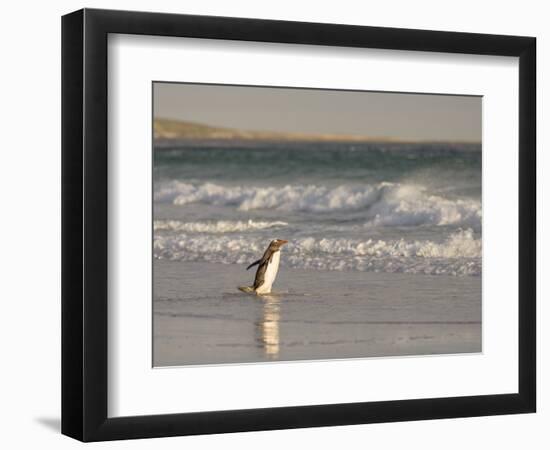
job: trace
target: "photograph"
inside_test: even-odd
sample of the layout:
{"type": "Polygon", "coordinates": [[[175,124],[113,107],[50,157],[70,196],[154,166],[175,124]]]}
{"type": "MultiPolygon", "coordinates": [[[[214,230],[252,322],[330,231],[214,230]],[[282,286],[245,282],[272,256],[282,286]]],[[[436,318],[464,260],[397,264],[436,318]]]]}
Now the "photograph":
{"type": "Polygon", "coordinates": [[[550,275],[550,159],[550,93],[550,40],[548,4],[531,0],[503,5],[495,0],[447,5],[433,0],[380,2],[182,1],[5,2],[2,22],[3,192],[2,409],[1,449],[108,450],[170,449],[231,450],[332,450],[360,445],[391,450],[549,449],[550,389],[540,389],[540,373],[550,375],[550,310],[550,275]]]}
{"type": "Polygon", "coordinates": [[[439,355],[482,353],[482,96],[327,89],[300,87],[229,85],[154,81],[152,85],[152,177],[153,181],[152,266],[153,367],[163,367],[439,355]]]}

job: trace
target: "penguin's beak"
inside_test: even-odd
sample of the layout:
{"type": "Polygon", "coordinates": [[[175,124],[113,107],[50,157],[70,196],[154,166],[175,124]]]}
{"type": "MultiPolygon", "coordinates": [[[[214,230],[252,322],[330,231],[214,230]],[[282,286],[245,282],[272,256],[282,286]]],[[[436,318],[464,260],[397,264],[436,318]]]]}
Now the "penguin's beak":
{"type": "Polygon", "coordinates": [[[281,246],[288,243],[288,241],[286,240],[279,240],[279,243],[281,246]]]}

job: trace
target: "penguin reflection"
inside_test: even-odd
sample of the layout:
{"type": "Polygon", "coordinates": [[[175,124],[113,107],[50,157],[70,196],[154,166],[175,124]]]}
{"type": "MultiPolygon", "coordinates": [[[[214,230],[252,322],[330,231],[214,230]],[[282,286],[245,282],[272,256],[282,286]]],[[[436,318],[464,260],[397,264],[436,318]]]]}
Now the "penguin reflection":
{"type": "Polygon", "coordinates": [[[280,319],[280,308],[279,299],[274,296],[266,295],[261,296],[263,303],[262,317],[261,317],[257,324],[259,335],[258,339],[262,346],[265,354],[268,358],[273,359],[278,358],[280,347],[279,323],[280,319]]]}

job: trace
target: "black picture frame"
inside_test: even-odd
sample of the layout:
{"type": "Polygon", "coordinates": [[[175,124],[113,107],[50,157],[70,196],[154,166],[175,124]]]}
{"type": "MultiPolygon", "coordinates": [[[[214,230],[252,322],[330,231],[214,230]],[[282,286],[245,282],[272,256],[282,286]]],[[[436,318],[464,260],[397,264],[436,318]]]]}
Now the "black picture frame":
{"type": "Polygon", "coordinates": [[[62,433],[83,441],[92,441],[342,425],[536,412],[536,76],[536,38],[530,37],[480,34],[234,18],[84,9],[62,17],[62,433]],[[107,414],[108,385],[107,330],[107,266],[108,242],[107,213],[107,38],[109,33],[218,39],[316,45],[508,56],[519,57],[519,282],[519,381],[518,392],[475,396],[305,406],[109,418],[107,414]]]}

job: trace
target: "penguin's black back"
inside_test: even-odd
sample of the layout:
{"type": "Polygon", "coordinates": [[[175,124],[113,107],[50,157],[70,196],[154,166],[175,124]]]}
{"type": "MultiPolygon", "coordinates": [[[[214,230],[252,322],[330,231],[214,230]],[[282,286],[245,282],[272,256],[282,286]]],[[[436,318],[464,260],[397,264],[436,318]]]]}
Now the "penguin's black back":
{"type": "Polygon", "coordinates": [[[265,273],[274,253],[270,245],[267,249],[261,259],[258,268],[256,272],[253,288],[257,289],[262,286],[265,280],[265,273]]]}

